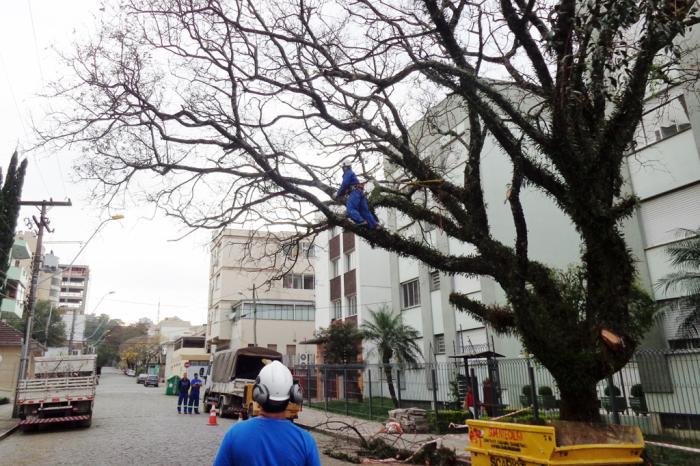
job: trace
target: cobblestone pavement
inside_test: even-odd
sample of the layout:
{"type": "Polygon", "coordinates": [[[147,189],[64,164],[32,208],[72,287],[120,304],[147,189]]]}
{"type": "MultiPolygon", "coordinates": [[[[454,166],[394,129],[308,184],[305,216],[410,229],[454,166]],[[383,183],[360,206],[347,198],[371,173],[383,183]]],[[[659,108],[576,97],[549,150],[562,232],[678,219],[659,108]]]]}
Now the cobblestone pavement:
{"type": "MultiPolygon", "coordinates": [[[[163,384],[158,388],[146,388],[136,383],[135,378],[125,376],[113,369],[104,368],[96,397],[92,428],[58,428],[29,433],[16,432],[0,442],[0,464],[20,466],[27,465],[169,465],[206,465],[212,463],[219,444],[225,433],[235,421],[228,419],[219,419],[219,426],[207,426],[208,415],[178,415],[176,410],[177,398],[164,395],[163,384]]],[[[330,437],[314,434],[321,451],[334,442],[330,437]]],[[[322,465],[337,466],[350,464],[322,456],[322,465]]]]}

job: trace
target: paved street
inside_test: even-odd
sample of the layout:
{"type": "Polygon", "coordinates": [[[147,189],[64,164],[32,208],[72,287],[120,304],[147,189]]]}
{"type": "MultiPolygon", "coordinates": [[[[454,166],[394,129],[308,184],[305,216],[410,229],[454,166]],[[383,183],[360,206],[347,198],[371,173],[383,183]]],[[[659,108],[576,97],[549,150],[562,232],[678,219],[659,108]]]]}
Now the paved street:
{"type": "MultiPolygon", "coordinates": [[[[122,465],[132,464],[147,465],[202,465],[211,464],[223,435],[235,421],[228,419],[219,419],[219,427],[207,426],[207,415],[178,415],[176,409],[177,398],[164,395],[164,387],[146,388],[136,383],[135,378],[125,376],[112,369],[105,368],[98,389],[92,426],[87,429],[58,429],[29,433],[16,432],[0,442],[0,462],[4,465],[122,465]]],[[[320,452],[333,442],[331,438],[315,434],[320,452]]],[[[321,460],[324,465],[339,466],[347,463],[325,457],[321,460]]]]}

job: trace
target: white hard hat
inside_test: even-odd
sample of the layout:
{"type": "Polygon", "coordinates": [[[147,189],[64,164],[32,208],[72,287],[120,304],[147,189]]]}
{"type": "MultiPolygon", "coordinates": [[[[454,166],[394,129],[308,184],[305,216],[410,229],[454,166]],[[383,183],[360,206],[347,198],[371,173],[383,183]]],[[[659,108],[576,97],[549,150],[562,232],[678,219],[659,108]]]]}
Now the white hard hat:
{"type": "Polygon", "coordinates": [[[268,399],[272,401],[285,401],[290,399],[290,394],[293,384],[293,377],[288,368],[278,361],[273,361],[262,369],[258,375],[257,384],[264,387],[268,393],[268,399]]]}

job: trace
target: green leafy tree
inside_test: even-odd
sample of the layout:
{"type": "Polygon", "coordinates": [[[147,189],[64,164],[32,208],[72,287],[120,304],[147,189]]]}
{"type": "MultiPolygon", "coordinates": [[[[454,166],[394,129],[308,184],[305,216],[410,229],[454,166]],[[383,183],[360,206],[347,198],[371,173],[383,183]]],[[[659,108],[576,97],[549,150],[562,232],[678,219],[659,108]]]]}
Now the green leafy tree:
{"type": "Polygon", "coordinates": [[[323,351],[324,363],[329,364],[352,364],[357,362],[362,340],[362,335],[354,323],[346,321],[337,321],[332,323],[329,327],[320,329],[317,335],[319,339],[323,341],[323,351]]]}
{"type": "MultiPolygon", "coordinates": [[[[8,268],[11,251],[14,241],[17,219],[19,214],[22,189],[27,166],[27,159],[23,160],[18,166],[18,153],[15,151],[12,156],[5,176],[4,183],[0,192],[0,270],[2,273],[2,279],[0,282],[0,303],[5,294],[6,288],[5,275],[8,268]]],[[[2,174],[0,171],[0,184],[2,184],[2,174]]]]}
{"type": "Polygon", "coordinates": [[[685,236],[683,240],[668,247],[667,252],[671,259],[671,263],[677,270],[663,277],[656,285],[665,292],[674,291],[680,291],[683,295],[674,303],[673,308],[677,309],[681,307],[689,309],[689,313],[685,315],[681,323],[681,329],[685,337],[699,336],[700,330],[700,228],[694,230],[686,229],[681,230],[681,234],[685,236]]]}
{"type": "Polygon", "coordinates": [[[364,321],[361,327],[362,334],[364,339],[371,342],[375,345],[380,361],[383,365],[389,391],[394,406],[398,408],[398,400],[394,385],[392,368],[390,364],[394,362],[411,365],[417,363],[421,357],[421,351],[416,341],[420,336],[417,330],[402,322],[401,314],[385,307],[375,311],[370,311],[368,319],[364,321]]]}
{"type": "Polygon", "coordinates": [[[65,99],[71,110],[56,112],[55,124],[44,132],[47,142],[87,144],[79,172],[87,179],[101,181],[107,203],[141,183],[147,197],[188,226],[215,229],[247,224],[295,226],[300,240],[337,225],[379,247],[410,257],[446,274],[490,277],[506,295],[508,304],[493,305],[459,292],[450,295],[451,305],[502,332],[515,333],[553,375],[562,394],[561,417],[568,420],[600,421],[595,384],[628,363],[640,341],[630,302],[634,299],[635,263],[621,226],[634,211],[637,199],[623,190],[626,166],[649,92],[696,80],[698,71],[692,58],[691,28],[700,22],[697,0],[576,0],[470,2],[458,0],[361,0],[342,2],[167,0],[130,0],[109,8],[95,37],[77,46],[68,66],[73,73],[56,83],[56,99],[65,99]],[[524,208],[521,198],[548,198],[577,232],[586,281],[585,309],[570,304],[551,264],[531,256],[532,230],[541,211],[524,208]],[[340,161],[352,162],[360,179],[377,180],[369,197],[372,208],[409,221],[411,228],[370,230],[349,221],[336,194],[340,161]],[[504,162],[498,173],[509,175],[509,188],[493,185],[491,163],[496,157],[504,162]],[[600,340],[603,328],[625,337],[625,345],[610,349],[600,340]],[[422,227],[440,230],[440,241],[419,241],[422,227]],[[463,244],[447,253],[436,244],[463,244]],[[513,226],[509,236],[493,226],[513,226]],[[496,209],[504,197],[507,208],[496,209]]]}
{"type": "Polygon", "coordinates": [[[97,335],[103,337],[97,344],[97,362],[98,366],[117,366],[120,360],[120,347],[127,341],[135,337],[142,337],[146,335],[148,330],[146,326],[142,324],[133,324],[127,325],[117,319],[110,319],[104,334],[99,331],[97,335]]]}
{"type": "MultiPolygon", "coordinates": [[[[37,341],[47,346],[56,347],[64,346],[66,342],[65,333],[65,326],[60,313],[54,306],[53,310],[51,301],[42,300],[36,302],[34,317],[34,322],[32,332],[32,338],[37,341]],[[48,332],[47,336],[47,321],[49,321],[48,332]]],[[[14,315],[7,320],[9,324],[24,334],[25,330],[25,320],[14,315]]]]}

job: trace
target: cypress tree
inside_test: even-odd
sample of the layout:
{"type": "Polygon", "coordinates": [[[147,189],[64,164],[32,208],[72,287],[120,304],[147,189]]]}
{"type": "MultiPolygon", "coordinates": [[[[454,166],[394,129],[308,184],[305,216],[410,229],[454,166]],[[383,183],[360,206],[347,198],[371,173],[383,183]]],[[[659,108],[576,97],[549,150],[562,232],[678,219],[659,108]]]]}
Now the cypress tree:
{"type": "Polygon", "coordinates": [[[11,158],[3,184],[3,179],[1,169],[0,172],[0,183],[3,187],[0,191],[0,269],[2,276],[0,302],[6,291],[6,283],[5,279],[7,271],[10,265],[10,259],[20,207],[21,195],[24,179],[26,173],[27,163],[26,159],[18,164],[18,155],[16,150],[11,158]]]}

